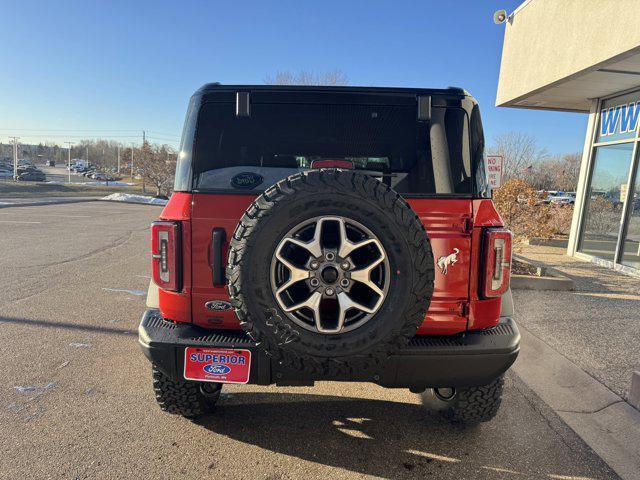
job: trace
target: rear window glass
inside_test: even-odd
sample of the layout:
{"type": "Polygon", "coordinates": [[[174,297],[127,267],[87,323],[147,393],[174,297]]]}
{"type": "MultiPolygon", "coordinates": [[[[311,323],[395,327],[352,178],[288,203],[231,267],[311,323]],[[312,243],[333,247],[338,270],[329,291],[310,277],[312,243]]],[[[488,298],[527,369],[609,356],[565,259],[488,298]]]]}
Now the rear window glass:
{"type": "Polygon", "coordinates": [[[396,105],[302,104],[252,104],[250,117],[236,117],[234,104],[218,103],[204,103],[198,116],[193,161],[193,188],[198,191],[259,192],[288,175],[311,168],[334,166],[356,169],[377,177],[400,193],[409,194],[471,194],[468,119],[462,108],[433,108],[431,122],[418,121],[416,106],[396,105]]]}

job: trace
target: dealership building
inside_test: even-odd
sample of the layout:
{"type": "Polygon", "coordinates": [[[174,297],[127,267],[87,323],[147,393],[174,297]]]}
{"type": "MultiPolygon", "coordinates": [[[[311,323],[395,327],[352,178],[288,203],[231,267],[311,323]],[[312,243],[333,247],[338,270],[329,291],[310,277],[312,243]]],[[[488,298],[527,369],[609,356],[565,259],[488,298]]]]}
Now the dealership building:
{"type": "Polygon", "coordinates": [[[528,0],[507,16],[496,106],[589,113],[573,218],[567,254],[640,276],[640,174],[638,166],[640,154],[640,0],[528,0]]]}

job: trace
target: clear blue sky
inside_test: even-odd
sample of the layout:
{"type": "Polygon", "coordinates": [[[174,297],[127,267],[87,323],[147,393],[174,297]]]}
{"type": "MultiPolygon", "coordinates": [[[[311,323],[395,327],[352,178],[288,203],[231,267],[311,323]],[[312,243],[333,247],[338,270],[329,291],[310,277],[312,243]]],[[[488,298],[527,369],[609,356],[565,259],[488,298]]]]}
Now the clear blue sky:
{"type": "Polygon", "coordinates": [[[47,129],[47,138],[55,141],[78,140],[79,130],[118,130],[100,134],[127,142],[136,141],[137,130],[149,129],[152,140],[168,140],[179,136],[188,99],[193,91],[206,82],[239,83],[263,83],[265,76],[281,70],[321,72],[337,68],[343,71],[354,85],[444,87],[452,85],[464,87],[480,101],[488,144],[496,135],[513,129],[530,133],[553,154],[582,150],[587,115],[498,108],[494,107],[504,27],[492,24],[492,13],[502,7],[512,12],[520,0],[396,1],[218,1],[27,1],[0,0],[3,21],[0,27],[2,70],[0,77],[0,141],[5,142],[10,134],[20,135],[24,142],[44,140],[36,134],[47,129]]]}

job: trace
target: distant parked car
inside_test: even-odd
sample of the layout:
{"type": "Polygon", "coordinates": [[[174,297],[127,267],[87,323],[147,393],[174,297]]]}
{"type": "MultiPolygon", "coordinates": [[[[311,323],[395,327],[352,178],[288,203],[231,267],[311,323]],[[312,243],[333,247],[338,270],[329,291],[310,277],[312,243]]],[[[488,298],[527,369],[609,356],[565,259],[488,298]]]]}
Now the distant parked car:
{"type": "Polygon", "coordinates": [[[103,181],[113,181],[116,179],[115,178],[107,174],[100,172],[98,172],[90,177],[96,180],[103,181]]]}
{"type": "Polygon", "coordinates": [[[18,174],[30,172],[41,172],[38,168],[32,165],[21,165],[17,167],[17,172],[18,174]]]}
{"type": "Polygon", "coordinates": [[[45,181],[46,177],[44,173],[36,170],[25,172],[18,175],[17,180],[20,181],[37,181],[35,182],[45,181]]]}
{"type": "Polygon", "coordinates": [[[47,160],[45,163],[45,165],[51,167],[55,167],[55,161],[53,160],[47,160]]]}
{"type": "Polygon", "coordinates": [[[568,193],[567,194],[561,195],[553,196],[548,199],[550,204],[561,205],[571,205],[575,204],[575,199],[576,201],[575,195],[572,195],[568,193]]]}

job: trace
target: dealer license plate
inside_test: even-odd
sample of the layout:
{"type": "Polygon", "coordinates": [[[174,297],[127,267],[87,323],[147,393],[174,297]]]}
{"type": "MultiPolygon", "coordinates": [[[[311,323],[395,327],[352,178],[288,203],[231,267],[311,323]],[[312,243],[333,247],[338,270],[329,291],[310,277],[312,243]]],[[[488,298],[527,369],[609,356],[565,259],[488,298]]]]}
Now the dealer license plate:
{"type": "Polygon", "coordinates": [[[188,380],[205,381],[224,383],[233,383],[244,384],[248,382],[249,378],[251,362],[251,351],[247,350],[221,349],[190,347],[185,348],[184,373],[184,378],[188,380]]]}

